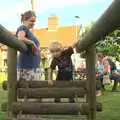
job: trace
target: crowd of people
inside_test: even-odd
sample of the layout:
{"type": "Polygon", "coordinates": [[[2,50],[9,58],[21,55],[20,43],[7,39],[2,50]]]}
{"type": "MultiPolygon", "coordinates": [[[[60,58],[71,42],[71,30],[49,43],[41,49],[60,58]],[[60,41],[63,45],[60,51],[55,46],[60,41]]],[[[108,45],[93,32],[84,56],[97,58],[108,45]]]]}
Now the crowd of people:
{"type": "Polygon", "coordinates": [[[120,82],[120,70],[119,65],[120,63],[117,61],[119,63],[116,67],[116,62],[112,60],[112,58],[101,53],[99,53],[98,52],[97,57],[96,72],[97,76],[100,80],[102,85],[102,89],[105,90],[105,84],[109,84],[113,79],[114,83],[112,88],[112,92],[117,91],[117,87],[119,82],[120,82]]]}

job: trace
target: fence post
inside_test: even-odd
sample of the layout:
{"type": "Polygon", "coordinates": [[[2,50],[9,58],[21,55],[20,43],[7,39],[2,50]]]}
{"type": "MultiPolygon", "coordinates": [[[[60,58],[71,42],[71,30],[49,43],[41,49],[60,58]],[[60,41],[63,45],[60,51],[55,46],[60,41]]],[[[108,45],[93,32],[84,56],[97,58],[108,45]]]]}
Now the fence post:
{"type": "Polygon", "coordinates": [[[87,76],[87,95],[88,107],[89,111],[88,116],[88,120],[95,120],[96,118],[96,84],[95,69],[95,63],[96,59],[94,58],[96,58],[95,49],[93,45],[92,47],[91,47],[87,50],[86,51],[86,62],[87,76]]]}
{"type": "Polygon", "coordinates": [[[17,57],[17,51],[11,48],[8,48],[8,115],[9,117],[13,117],[16,115],[12,114],[12,109],[11,111],[13,102],[16,102],[17,100],[17,92],[16,88],[17,80],[17,70],[16,69],[17,59],[16,55],[17,57]]]}

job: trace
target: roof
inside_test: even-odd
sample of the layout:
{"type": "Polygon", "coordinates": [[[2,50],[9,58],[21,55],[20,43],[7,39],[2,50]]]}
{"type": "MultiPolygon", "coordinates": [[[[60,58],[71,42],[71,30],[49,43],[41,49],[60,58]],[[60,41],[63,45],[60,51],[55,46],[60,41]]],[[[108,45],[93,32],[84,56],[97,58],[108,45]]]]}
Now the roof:
{"type": "Polygon", "coordinates": [[[61,42],[63,46],[69,46],[73,44],[76,40],[76,35],[77,37],[80,30],[80,26],[76,26],[74,25],[72,26],[61,26],[56,28],[58,29],[54,30],[49,30],[48,28],[34,29],[33,31],[36,36],[40,41],[41,47],[48,47],[51,42],[54,41],[59,41],[61,42]]]}

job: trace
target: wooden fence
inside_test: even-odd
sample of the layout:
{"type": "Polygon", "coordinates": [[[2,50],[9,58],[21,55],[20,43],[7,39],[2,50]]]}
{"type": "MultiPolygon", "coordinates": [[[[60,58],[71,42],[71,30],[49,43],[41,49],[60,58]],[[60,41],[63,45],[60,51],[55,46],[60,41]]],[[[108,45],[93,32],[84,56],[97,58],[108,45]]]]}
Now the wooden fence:
{"type": "MultiPolygon", "coordinates": [[[[93,26],[91,29],[82,40],[78,42],[77,49],[77,51],[81,52],[85,51],[86,53],[86,59],[87,77],[87,81],[86,86],[87,84],[86,90],[84,87],[80,87],[74,86],[76,87],[55,88],[56,87],[50,88],[45,88],[47,87],[41,88],[39,85],[38,88],[34,87],[32,88],[26,87],[28,88],[17,88],[17,82],[16,61],[16,50],[18,50],[22,52],[27,52],[28,50],[27,46],[21,41],[18,41],[16,37],[14,36],[1,25],[0,26],[0,42],[10,47],[12,47],[8,49],[8,113],[9,117],[16,117],[16,114],[25,113],[25,114],[29,113],[32,114],[32,113],[36,114],[49,113],[47,114],[60,113],[58,114],[68,113],[70,114],[75,113],[79,111],[81,113],[83,106],[87,106],[87,110],[88,120],[95,120],[96,118],[96,88],[95,67],[95,55],[96,57],[95,50],[95,43],[103,39],[107,35],[118,27],[119,27],[120,23],[120,13],[119,15],[120,7],[120,0],[114,0],[112,4],[109,7],[93,26]],[[87,96],[87,100],[86,98],[87,103],[84,105],[76,103],[71,103],[73,104],[67,103],[60,103],[56,104],[56,103],[47,104],[43,103],[19,102],[17,101],[17,97],[22,98],[26,97],[31,98],[38,98],[50,96],[55,97],[71,97],[71,96],[75,97],[77,92],[78,97],[79,97],[83,96],[86,92],[87,96]]],[[[35,86],[35,83],[31,84],[35,86]]],[[[38,84],[40,85],[41,83],[38,84]]]]}

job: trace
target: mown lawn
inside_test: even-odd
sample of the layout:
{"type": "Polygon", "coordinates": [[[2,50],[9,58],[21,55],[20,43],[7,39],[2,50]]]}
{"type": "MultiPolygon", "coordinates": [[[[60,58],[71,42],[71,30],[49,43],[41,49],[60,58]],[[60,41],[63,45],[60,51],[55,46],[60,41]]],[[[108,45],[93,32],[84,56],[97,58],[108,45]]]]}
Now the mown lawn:
{"type": "Polygon", "coordinates": [[[7,91],[4,91],[0,89],[0,120],[5,120],[5,118],[7,115],[7,113],[1,111],[1,104],[5,102],[7,102],[7,91]]]}
{"type": "Polygon", "coordinates": [[[102,102],[103,107],[103,111],[98,113],[97,114],[97,120],[120,120],[120,106],[119,108],[120,104],[120,91],[118,92],[105,91],[103,96],[99,97],[99,101],[102,102]]]}

